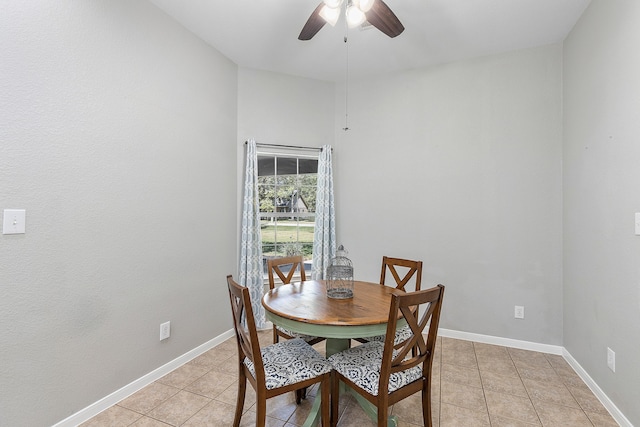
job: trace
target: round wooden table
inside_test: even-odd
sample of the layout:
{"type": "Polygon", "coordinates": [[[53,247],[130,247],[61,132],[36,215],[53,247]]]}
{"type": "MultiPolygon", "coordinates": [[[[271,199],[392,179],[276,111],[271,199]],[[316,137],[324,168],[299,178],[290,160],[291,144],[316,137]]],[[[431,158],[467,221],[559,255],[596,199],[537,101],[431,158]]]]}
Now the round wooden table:
{"type": "MultiPolygon", "coordinates": [[[[385,334],[391,301],[391,295],[400,291],[394,288],[374,283],[359,281],[354,281],[354,297],[347,299],[338,299],[328,298],[324,281],[315,281],[311,280],[276,287],[264,295],[262,301],[267,319],[276,325],[299,333],[326,338],[326,357],[349,348],[350,339],[380,335],[385,334]]],[[[352,394],[373,420],[377,420],[376,408],[354,391],[352,394]]],[[[318,425],[320,398],[316,397],[314,404],[304,426],[318,425]]],[[[397,426],[397,417],[389,416],[388,426],[397,426]]],[[[403,321],[398,327],[407,323],[403,321]]]]}
{"type": "Polygon", "coordinates": [[[391,293],[400,292],[393,288],[375,283],[354,281],[354,297],[347,299],[335,299],[327,297],[324,281],[305,281],[277,287],[263,296],[262,303],[266,311],[266,318],[278,326],[303,334],[327,338],[327,357],[348,348],[350,339],[380,335],[385,334],[391,298],[391,293]]]}

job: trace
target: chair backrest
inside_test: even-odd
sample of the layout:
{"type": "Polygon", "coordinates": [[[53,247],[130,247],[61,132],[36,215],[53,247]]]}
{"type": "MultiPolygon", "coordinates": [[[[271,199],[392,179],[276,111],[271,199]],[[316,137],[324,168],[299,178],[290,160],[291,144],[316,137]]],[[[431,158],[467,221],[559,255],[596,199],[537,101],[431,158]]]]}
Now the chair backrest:
{"type": "Polygon", "coordinates": [[[300,273],[300,280],[305,282],[306,276],[304,266],[304,260],[302,256],[291,256],[279,258],[269,259],[267,263],[269,282],[270,289],[274,289],[275,285],[275,279],[274,272],[279,277],[283,284],[289,284],[294,276],[295,271],[299,269],[300,273]],[[285,275],[281,268],[284,266],[290,266],[289,272],[285,275]]]}
{"type": "Polygon", "coordinates": [[[379,387],[379,393],[388,392],[389,375],[422,364],[423,377],[430,378],[444,291],[443,284],[426,290],[407,293],[393,293],[392,297],[386,335],[388,337],[393,337],[395,333],[397,324],[400,319],[406,320],[407,324],[411,329],[412,337],[394,348],[394,339],[385,340],[379,387]],[[423,333],[428,325],[428,329],[426,342],[423,333]],[[423,312],[422,316],[418,315],[421,310],[423,312]]]}
{"type": "Polygon", "coordinates": [[[382,268],[380,282],[381,286],[386,284],[386,275],[388,269],[395,281],[396,288],[405,291],[420,291],[422,271],[422,261],[416,261],[383,256],[382,268]],[[415,275],[415,285],[414,289],[405,289],[406,286],[415,275]],[[400,272],[405,274],[401,277],[396,267],[401,267],[400,272]]]}
{"type": "Polygon", "coordinates": [[[259,383],[265,383],[265,378],[264,369],[253,311],[252,309],[250,295],[248,288],[241,285],[234,281],[231,275],[227,275],[227,280],[235,333],[237,341],[239,360],[241,365],[246,357],[255,365],[256,381],[259,383]]]}

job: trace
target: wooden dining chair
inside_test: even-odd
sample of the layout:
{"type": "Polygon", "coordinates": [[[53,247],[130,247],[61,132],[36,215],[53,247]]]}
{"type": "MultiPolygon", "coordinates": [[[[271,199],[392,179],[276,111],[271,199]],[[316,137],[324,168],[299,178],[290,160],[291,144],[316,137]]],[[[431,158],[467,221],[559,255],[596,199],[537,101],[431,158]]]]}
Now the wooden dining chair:
{"type": "MultiPolygon", "coordinates": [[[[304,265],[304,261],[302,256],[291,256],[279,258],[269,259],[267,263],[270,290],[273,290],[276,286],[276,275],[283,284],[290,284],[296,271],[299,271],[300,281],[306,281],[306,275],[304,265]],[[283,272],[284,266],[290,266],[288,273],[283,272]]],[[[325,340],[325,338],[306,335],[298,333],[273,325],[273,342],[276,343],[282,338],[286,339],[301,338],[311,345],[314,345],[325,340]]]]}
{"type": "MultiPolygon", "coordinates": [[[[304,260],[302,256],[293,256],[268,259],[267,264],[270,290],[273,290],[276,286],[276,275],[280,280],[282,284],[290,284],[296,271],[299,271],[300,281],[306,281],[306,275],[304,265],[304,260]],[[290,266],[288,271],[285,275],[286,266],[290,266]]],[[[310,345],[314,345],[325,340],[325,338],[301,334],[284,328],[280,326],[273,325],[273,342],[278,343],[281,338],[288,339],[301,338],[310,345]]],[[[300,404],[302,400],[306,398],[306,388],[295,391],[296,403],[300,404]]]]}
{"type": "Polygon", "coordinates": [[[424,427],[432,427],[431,406],[431,376],[433,359],[444,292],[444,285],[439,285],[431,289],[406,293],[396,293],[392,295],[387,326],[387,336],[394,333],[400,314],[411,330],[412,336],[398,347],[390,340],[383,342],[374,341],[357,346],[332,355],[329,359],[334,369],[332,376],[332,414],[338,414],[338,404],[339,382],[342,381],[367,400],[376,406],[378,427],[387,426],[388,407],[421,390],[422,395],[422,407],[424,427]],[[424,306],[420,318],[418,307],[424,306]],[[426,340],[423,332],[428,328],[426,340]]]}
{"type": "Polygon", "coordinates": [[[330,384],[332,367],[326,359],[302,339],[292,339],[261,348],[259,342],[248,288],[241,286],[229,275],[227,280],[238,352],[239,380],[234,426],[239,427],[243,411],[247,379],[256,392],[256,426],[264,427],[266,419],[266,400],[276,396],[320,383],[321,395],[321,418],[323,427],[330,426],[330,384]]]}
{"type": "MultiPolygon", "coordinates": [[[[395,288],[404,291],[418,291],[421,289],[422,267],[422,261],[417,261],[405,259],[383,256],[380,280],[380,284],[387,286],[388,272],[393,279],[389,281],[395,288]]],[[[396,345],[401,343],[408,338],[411,334],[410,330],[406,327],[400,327],[394,335],[394,341],[396,345]]],[[[371,341],[377,341],[384,342],[387,335],[379,335],[370,337],[358,338],[357,341],[364,343],[371,341]]]]}
{"type": "Polygon", "coordinates": [[[405,291],[420,291],[422,274],[422,261],[417,261],[383,256],[382,267],[380,281],[380,285],[386,285],[387,277],[387,271],[390,272],[394,280],[394,286],[398,289],[405,291]],[[413,289],[409,289],[405,288],[413,282],[413,289]],[[415,275],[415,280],[411,280],[415,275]]]}

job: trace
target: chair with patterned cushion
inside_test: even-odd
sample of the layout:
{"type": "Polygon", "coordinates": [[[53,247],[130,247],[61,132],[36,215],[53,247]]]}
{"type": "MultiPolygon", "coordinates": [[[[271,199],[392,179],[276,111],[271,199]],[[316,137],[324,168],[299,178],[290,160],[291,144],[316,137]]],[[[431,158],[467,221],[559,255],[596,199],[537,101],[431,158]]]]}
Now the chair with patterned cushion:
{"type": "MultiPolygon", "coordinates": [[[[269,286],[272,291],[276,286],[276,274],[282,284],[290,284],[296,271],[299,271],[300,281],[306,281],[306,274],[304,266],[304,261],[302,256],[291,256],[287,257],[273,258],[267,261],[267,265],[269,281],[269,286]]],[[[273,325],[273,342],[276,343],[280,341],[280,338],[288,339],[301,338],[312,346],[326,339],[325,338],[306,335],[291,331],[280,326],[273,325]]],[[[296,390],[296,403],[300,404],[302,399],[306,399],[306,389],[296,390]]]]}
{"type": "Polygon", "coordinates": [[[444,286],[439,285],[431,289],[406,293],[393,293],[391,302],[387,327],[387,335],[393,334],[399,321],[404,318],[412,333],[411,337],[399,346],[394,346],[394,342],[390,340],[385,342],[372,341],[334,354],[328,359],[334,367],[332,378],[332,414],[338,414],[338,399],[340,380],[376,407],[378,426],[387,426],[388,407],[421,390],[424,427],[431,427],[431,378],[432,366],[444,291],[444,286]],[[426,342],[423,333],[427,327],[426,342]]]}
{"type": "MultiPolygon", "coordinates": [[[[268,259],[267,264],[270,290],[276,288],[276,274],[282,284],[290,284],[296,271],[299,271],[300,281],[306,281],[306,275],[304,265],[304,261],[302,256],[291,256],[287,257],[268,259]],[[288,272],[286,267],[289,267],[288,272]]],[[[274,325],[273,328],[273,342],[278,343],[280,338],[286,339],[301,338],[311,345],[314,345],[326,339],[322,337],[315,337],[297,333],[274,325]]]]}
{"type": "MultiPolygon", "coordinates": [[[[417,291],[421,289],[422,267],[422,261],[417,261],[383,256],[382,267],[380,282],[381,285],[387,285],[388,271],[393,279],[392,285],[401,290],[406,292],[411,291],[417,291]]],[[[411,333],[409,329],[405,327],[400,327],[396,332],[394,338],[394,343],[398,345],[410,337],[411,333]]],[[[387,335],[379,335],[370,337],[360,338],[356,340],[362,343],[372,341],[384,342],[387,335]]]]}
{"type": "Polygon", "coordinates": [[[256,391],[256,425],[264,427],[266,419],[266,400],[273,397],[320,383],[321,403],[321,418],[323,427],[328,427],[330,423],[329,401],[331,366],[326,359],[302,339],[293,339],[261,348],[259,342],[248,288],[241,286],[229,275],[227,279],[238,351],[239,375],[238,391],[234,423],[235,427],[239,426],[243,411],[247,379],[256,391]]]}

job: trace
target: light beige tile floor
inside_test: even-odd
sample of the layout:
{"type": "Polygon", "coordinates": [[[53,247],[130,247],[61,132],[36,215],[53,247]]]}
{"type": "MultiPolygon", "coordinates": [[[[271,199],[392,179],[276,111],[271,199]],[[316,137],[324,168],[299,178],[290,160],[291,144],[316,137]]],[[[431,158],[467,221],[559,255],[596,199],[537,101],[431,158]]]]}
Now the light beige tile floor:
{"type": "MultiPolygon", "coordinates": [[[[561,356],[439,337],[432,380],[432,407],[434,427],[475,427],[479,426],[508,427],[605,427],[618,425],[603,406],[561,356]]],[[[81,427],[110,426],[160,427],[175,426],[231,426],[233,422],[237,385],[235,337],[184,365],[86,422],[81,427]]],[[[313,403],[318,386],[309,390],[307,399],[297,406],[292,392],[269,400],[267,406],[267,427],[290,427],[302,425],[313,403]]],[[[399,427],[412,427],[423,426],[420,397],[418,393],[393,406],[391,412],[399,418],[399,427]]],[[[360,427],[374,426],[351,396],[341,397],[339,427],[360,427]]],[[[241,426],[255,425],[255,396],[249,384],[241,426]]],[[[262,345],[271,344],[271,331],[259,333],[262,345]]],[[[324,342],[315,346],[322,353],[324,342]]]]}

